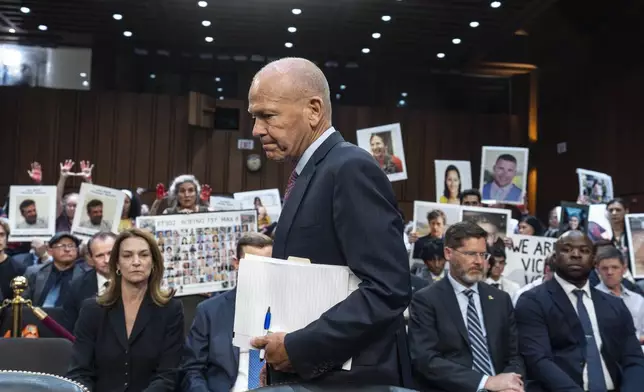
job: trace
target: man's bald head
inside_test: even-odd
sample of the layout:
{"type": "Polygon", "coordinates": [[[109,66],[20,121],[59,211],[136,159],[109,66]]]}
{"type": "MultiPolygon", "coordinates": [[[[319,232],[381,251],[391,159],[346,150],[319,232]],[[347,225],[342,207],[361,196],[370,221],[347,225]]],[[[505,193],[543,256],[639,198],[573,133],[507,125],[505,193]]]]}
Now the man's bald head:
{"type": "Polygon", "coordinates": [[[327,79],[319,67],[309,60],[302,58],[282,58],[266,65],[254,76],[251,88],[265,88],[283,98],[295,100],[317,96],[321,99],[329,117],[331,113],[330,88],[327,79]]]}

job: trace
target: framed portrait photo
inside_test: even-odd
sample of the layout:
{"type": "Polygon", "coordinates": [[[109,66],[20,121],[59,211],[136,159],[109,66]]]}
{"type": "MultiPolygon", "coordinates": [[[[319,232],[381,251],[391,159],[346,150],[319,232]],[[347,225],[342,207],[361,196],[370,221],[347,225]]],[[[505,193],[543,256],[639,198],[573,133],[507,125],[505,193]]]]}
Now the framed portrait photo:
{"type": "Polygon", "coordinates": [[[460,205],[460,196],[463,191],[472,188],[472,184],[471,161],[441,160],[435,160],[436,201],[439,203],[460,205]]]}
{"type": "Polygon", "coordinates": [[[408,178],[402,137],[400,123],[395,123],[376,127],[357,130],[357,145],[371,154],[388,177],[391,182],[405,180],[408,178]]]}
{"type": "Polygon", "coordinates": [[[527,148],[509,147],[498,147],[484,146],[482,150],[482,154],[480,178],[480,188],[483,200],[493,200],[498,203],[507,204],[520,205],[524,203],[524,196],[527,189],[528,161],[529,150],[527,148]]]}

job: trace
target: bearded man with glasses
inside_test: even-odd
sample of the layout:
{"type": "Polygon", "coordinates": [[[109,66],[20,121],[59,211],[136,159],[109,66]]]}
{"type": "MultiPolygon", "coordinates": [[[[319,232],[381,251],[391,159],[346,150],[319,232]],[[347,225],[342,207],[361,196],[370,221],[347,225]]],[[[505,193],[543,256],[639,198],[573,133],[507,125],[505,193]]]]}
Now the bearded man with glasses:
{"type": "Polygon", "coordinates": [[[466,392],[489,391],[508,391],[523,392],[524,364],[519,354],[517,332],[510,295],[483,282],[485,278],[484,271],[490,257],[486,244],[487,232],[476,224],[469,222],[461,222],[451,226],[446,232],[444,253],[450,267],[447,279],[443,279],[415,293],[410,306],[409,335],[412,366],[421,391],[461,391],[466,392]]]}

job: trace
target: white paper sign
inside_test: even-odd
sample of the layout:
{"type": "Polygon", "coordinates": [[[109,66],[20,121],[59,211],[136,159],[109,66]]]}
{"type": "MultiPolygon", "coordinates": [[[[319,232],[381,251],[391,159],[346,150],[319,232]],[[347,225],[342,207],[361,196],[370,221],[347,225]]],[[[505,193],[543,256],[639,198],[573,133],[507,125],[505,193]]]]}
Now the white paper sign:
{"type": "Polygon", "coordinates": [[[29,242],[35,239],[48,240],[55,234],[56,218],[56,186],[11,186],[8,216],[10,228],[10,235],[8,239],[11,242],[29,242]]]}
{"type": "Polygon", "coordinates": [[[238,139],[238,149],[241,150],[253,150],[254,148],[254,140],[252,139],[238,139]]]}
{"type": "Polygon", "coordinates": [[[234,199],[220,196],[210,196],[210,207],[213,211],[217,212],[222,211],[233,211],[242,209],[242,202],[234,199]]]}
{"type": "Polygon", "coordinates": [[[122,213],[125,195],[121,190],[109,188],[88,183],[82,183],[80,188],[78,205],[74,217],[71,229],[72,233],[80,238],[88,238],[100,231],[118,233],[118,229],[122,213]]]}
{"type": "Polygon", "coordinates": [[[531,236],[517,235],[511,235],[513,243],[512,248],[506,248],[506,265],[503,276],[523,286],[535,280],[541,279],[544,274],[545,260],[554,250],[555,238],[531,236]]]}

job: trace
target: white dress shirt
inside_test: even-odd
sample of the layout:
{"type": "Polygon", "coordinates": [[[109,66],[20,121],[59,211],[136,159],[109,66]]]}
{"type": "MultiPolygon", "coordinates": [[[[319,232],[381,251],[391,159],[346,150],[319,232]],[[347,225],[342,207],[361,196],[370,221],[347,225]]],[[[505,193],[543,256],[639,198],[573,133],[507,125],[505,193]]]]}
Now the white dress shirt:
{"type": "MultiPolygon", "coordinates": [[[[462,317],[466,328],[468,323],[467,318],[467,310],[469,302],[469,297],[463,292],[468,289],[474,291],[473,300],[477,313],[483,334],[487,343],[487,333],[484,321],[483,312],[480,299],[478,284],[476,283],[470,287],[465,287],[454,279],[448,272],[447,276],[454,290],[462,317]]],[[[483,375],[478,387],[477,390],[482,390],[489,377],[488,375],[483,375]]],[[[492,370],[494,373],[494,364],[492,363],[492,359],[488,348],[488,353],[490,361],[492,364],[492,370]]]]}
{"type": "Polygon", "coordinates": [[[102,275],[100,273],[96,272],[97,278],[97,292],[99,296],[103,294],[106,288],[105,285],[108,281],[109,280],[102,275]]]}
{"type": "Polygon", "coordinates": [[[317,149],[321,146],[326,139],[332,135],[335,131],[334,127],[330,127],[308,147],[299,159],[295,169],[298,176],[301,174],[304,168],[317,149]]]}
{"type": "Polygon", "coordinates": [[[538,286],[544,282],[543,278],[539,279],[537,279],[530,283],[522,287],[518,290],[516,291],[512,297],[512,301],[514,307],[516,304],[520,296],[524,293],[532,289],[533,288],[538,286]]]}
{"type": "Polygon", "coordinates": [[[516,292],[520,290],[520,285],[506,278],[502,277],[497,281],[493,280],[490,276],[484,282],[491,285],[499,284],[499,289],[508,293],[510,297],[514,296],[516,292]]]}
{"type": "MultiPolygon", "coordinates": [[[[621,296],[619,296],[624,302],[626,306],[632,315],[636,332],[636,336],[638,339],[642,336],[644,336],[644,297],[634,292],[629,290],[622,285],[621,288],[621,296]]],[[[610,290],[602,281],[595,288],[605,293],[615,296],[618,296],[610,290]]]]}
{"type": "MultiPolygon", "coordinates": [[[[599,330],[597,317],[591,295],[589,283],[588,280],[581,289],[582,290],[585,292],[582,300],[590,319],[593,330],[594,338],[600,353],[601,363],[607,390],[614,390],[614,383],[608,371],[602,353],[601,355],[602,339],[599,330]]],[[[573,291],[581,288],[579,288],[560,277],[555,273],[554,278],[562,288],[571,302],[574,309],[578,314],[577,303],[577,297],[573,291]]],[[[588,369],[586,363],[583,370],[583,376],[584,390],[588,391],[588,369]]]]}
{"type": "Polygon", "coordinates": [[[249,349],[240,349],[238,373],[236,381],[233,387],[230,392],[244,392],[248,391],[249,355],[249,349]]]}

